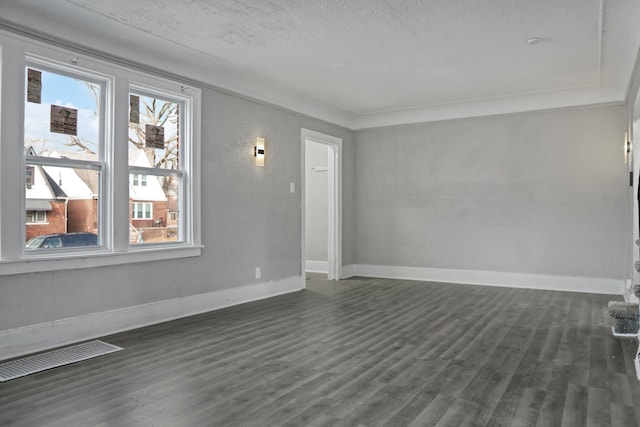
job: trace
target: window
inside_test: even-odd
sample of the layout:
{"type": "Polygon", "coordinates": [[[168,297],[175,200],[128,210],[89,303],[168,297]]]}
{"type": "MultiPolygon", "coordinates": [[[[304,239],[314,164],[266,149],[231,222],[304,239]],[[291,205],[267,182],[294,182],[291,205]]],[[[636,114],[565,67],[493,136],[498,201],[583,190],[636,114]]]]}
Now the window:
{"type": "Polygon", "coordinates": [[[147,177],[146,175],[136,174],[132,174],[133,182],[133,186],[147,186],[147,177]]]}
{"type": "Polygon", "coordinates": [[[29,210],[31,211],[27,211],[26,218],[27,223],[46,223],[47,221],[46,211],[41,211],[29,210]]]}
{"type": "MultiPolygon", "coordinates": [[[[28,210],[25,225],[25,240],[30,240],[37,236],[72,231],[84,231],[103,236],[100,210],[102,199],[101,180],[104,168],[104,138],[100,131],[104,126],[104,95],[108,80],[100,75],[60,68],[39,61],[33,62],[27,61],[25,71],[27,78],[24,100],[24,146],[27,178],[24,196],[27,208],[43,201],[50,207],[48,228],[34,227],[38,214],[30,216],[28,210]],[[86,217],[97,219],[87,224],[86,217]]],[[[58,248],[62,245],[45,245],[38,249],[58,248]]]]}
{"type": "Polygon", "coordinates": [[[129,148],[129,169],[133,184],[128,196],[132,200],[151,200],[156,208],[152,213],[152,203],[133,203],[131,220],[153,220],[144,227],[137,227],[143,236],[131,244],[149,243],[178,242],[185,239],[180,214],[183,201],[182,192],[186,170],[181,159],[182,143],[181,139],[183,122],[180,112],[185,110],[184,100],[156,91],[134,87],[130,94],[129,148]],[[169,211],[173,212],[171,218],[172,224],[168,224],[169,211]]]}
{"type": "Polygon", "coordinates": [[[135,201],[132,205],[132,210],[131,219],[152,219],[152,203],[135,203],[135,201]]]}
{"type": "Polygon", "coordinates": [[[0,186],[0,196],[3,202],[0,208],[0,274],[65,269],[79,264],[66,258],[84,257],[83,267],[200,255],[199,158],[200,91],[196,88],[154,76],[153,70],[143,73],[73,53],[0,34],[1,54],[0,66],[2,101],[0,120],[3,151],[0,163],[4,176],[15,176],[18,183],[22,180],[24,192],[9,191],[9,186],[0,186]],[[79,232],[92,237],[85,245],[65,244],[65,236],[76,237],[79,232]],[[53,235],[60,237],[60,245],[44,240],[53,235]],[[22,139],[22,146],[5,142],[22,139]],[[129,238],[132,229],[138,238],[129,238]]]}
{"type": "Polygon", "coordinates": [[[26,169],[26,186],[29,190],[34,183],[34,178],[35,168],[32,166],[27,166],[26,169]]]}

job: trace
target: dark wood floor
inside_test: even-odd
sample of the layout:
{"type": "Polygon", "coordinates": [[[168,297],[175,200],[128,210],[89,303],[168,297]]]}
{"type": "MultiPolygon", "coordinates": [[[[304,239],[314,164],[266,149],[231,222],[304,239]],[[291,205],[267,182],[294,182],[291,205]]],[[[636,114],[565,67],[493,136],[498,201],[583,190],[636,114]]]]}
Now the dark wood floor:
{"type": "Polygon", "coordinates": [[[633,340],[612,338],[607,308],[608,296],[571,293],[358,278],[330,283],[313,274],[304,291],[102,338],[106,341],[124,347],[123,351],[0,384],[0,426],[368,426],[638,426],[640,419],[640,384],[635,378],[632,359],[637,345],[633,340]]]}

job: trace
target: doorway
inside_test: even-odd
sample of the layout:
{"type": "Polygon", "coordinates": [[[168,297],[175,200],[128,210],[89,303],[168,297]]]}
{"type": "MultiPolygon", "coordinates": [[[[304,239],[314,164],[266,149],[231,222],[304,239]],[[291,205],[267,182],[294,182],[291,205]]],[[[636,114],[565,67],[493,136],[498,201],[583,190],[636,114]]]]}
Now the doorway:
{"type": "Polygon", "coordinates": [[[302,144],[302,202],[302,275],[306,274],[306,271],[326,274],[328,280],[339,280],[341,276],[341,225],[341,148],[342,139],[303,128],[301,140],[302,144]]]}

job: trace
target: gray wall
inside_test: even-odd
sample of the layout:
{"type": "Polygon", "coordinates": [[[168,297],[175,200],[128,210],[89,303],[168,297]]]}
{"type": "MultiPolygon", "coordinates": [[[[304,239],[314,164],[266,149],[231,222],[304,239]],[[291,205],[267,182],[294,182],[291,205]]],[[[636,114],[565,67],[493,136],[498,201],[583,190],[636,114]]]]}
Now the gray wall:
{"type": "Polygon", "coordinates": [[[328,257],[328,172],[315,171],[314,168],[321,167],[328,167],[329,147],[323,144],[307,141],[305,152],[305,251],[306,259],[312,261],[322,261],[327,262],[328,257]]]}
{"type": "Polygon", "coordinates": [[[344,217],[343,258],[345,265],[354,262],[353,225],[354,148],[352,132],[289,112],[205,88],[203,92],[202,169],[202,202],[203,248],[201,257],[169,261],[153,262],[68,271],[60,271],[9,276],[0,276],[0,330],[163,300],[177,298],[255,283],[301,275],[301,127],[343,138],[343,213],[344,217]],[[264,167],[256,167],[252,152],[256,136],[265,136],[267,155],[264,167]],[[254,279],[255,266],[262,268],[262,279],[254,279]],[[289,182],[296,183],[296,194],[289,193],[289,182]]]}
{"type": "MultiPolygon", "coordinates": [[[[633,160],[629,168],[633,170],[634,178],[634,187],[633,194],[631,198],[633,207],[631,211],[633,227],[633,233],[629,233],[627,245],[630,249],[630,269],[629,276],[634,284],[640,282],[640,274],[634,267],[634,263],[640,259],[640,251],[638,247],[635,243],[640,236],[640,231],[638,225],[638,219],[640,215],[637,197],[634,196],[638,193],[638,179],[640,176],[640,51],[637,56],[630,82],[626,101],[628,120],[628,127],[629,137],[632,142],[632,154],[633,160]]],[[[626,289],[626,297],[637,301],[635,296],[632,290],[626,289]]]]}
{"type": "Polygon", "coordinates": [[[630,229],[630,189],[622,154],[622,140],[625,128],[625,107],[620,105],[518,114],[362,130],[356,133],[356,221],[356,263],[365,264],[612,278],[627,278],[629,263],[627,242],[630,229]]]}

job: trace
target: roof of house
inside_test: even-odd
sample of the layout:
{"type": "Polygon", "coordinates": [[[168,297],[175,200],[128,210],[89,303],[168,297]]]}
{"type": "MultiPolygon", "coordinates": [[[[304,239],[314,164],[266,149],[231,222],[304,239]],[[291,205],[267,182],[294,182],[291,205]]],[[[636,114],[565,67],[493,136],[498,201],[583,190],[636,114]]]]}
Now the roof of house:
{"type": "MultiPolygon", "coordinates": [[[[166,201],[167,198],[158,178],[157,176],[147,175],[146,182],[145,180],[146,185],[133,185],[133,175],[131,175],[129,181],[129,198],[134,201],[166,201]]],[[[134,166],[145,167],[150,167],[152,166],[146,152],[143,150],[132,148],[130,151],[130,159],[134,159],[133,162],[129,162],[134,166]]]]}
{"type": "MultiPolygon", "coordinates": [[[[42,166],[33,166],[34,173],[33,176],[33,183],[25,188],[25,194],[27,201],[32,200],[39,200],[48,201],[69,198],[66,193],[44,169],[42,166]]],[[[43,210],[41,209],[35,209],[36,205],[32,204],[33,210],[43,210]]],[[[46,204],[42,204],[42,207],[46,208],[46,204]]]]}

